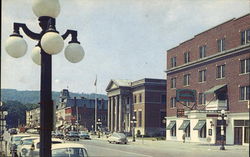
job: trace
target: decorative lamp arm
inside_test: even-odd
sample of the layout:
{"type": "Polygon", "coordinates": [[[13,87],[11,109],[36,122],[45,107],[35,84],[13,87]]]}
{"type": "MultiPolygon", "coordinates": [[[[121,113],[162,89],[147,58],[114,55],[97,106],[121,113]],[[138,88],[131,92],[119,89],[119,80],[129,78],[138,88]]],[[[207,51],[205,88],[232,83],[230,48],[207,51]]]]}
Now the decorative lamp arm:
{"type": "Polygon", "coordinates": [[[62,38],[65,40],[71,33],[71,37],[72,37],[70,42],[68,43],[76,43],[80,44],[80,43],[77,39],[77,31],[73,30],[68,30],[65,32],[66,33],[62,35],[62,38]]]}
{"type": "Polygon", "coordinates": [[[40,40],[41,36],[40,34],[32,32],[26,25],[27,24],[19,23],[14,23],[14,34],[19,34],[20,36],[19,28],[22,28],[23,32],[32,39],[36,40],[40,40]]]}

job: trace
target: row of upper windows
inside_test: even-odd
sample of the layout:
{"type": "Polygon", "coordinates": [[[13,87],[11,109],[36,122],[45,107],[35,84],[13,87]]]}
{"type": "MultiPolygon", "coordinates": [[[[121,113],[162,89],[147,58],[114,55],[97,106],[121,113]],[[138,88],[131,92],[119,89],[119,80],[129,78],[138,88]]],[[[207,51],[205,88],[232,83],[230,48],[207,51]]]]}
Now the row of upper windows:
{"type": "MultiPolygon", "coordinates": [[[[134,97],[133,102],[136,103],[141,103],[142,101],[142,94],[141,93],[137,95],[134,95],[134,97]],[[137,98],[139,95],[139,101],[137,98]]],[[[164,95],[161,95],[160,100],[162,104],[166,104],[166,95],[162,94],[164,95]]]]}
{"type": "MultiPolygon", "coordinates": [[[[248,59],[240,60],[240,74],[243,74],[250,73],[250,58],[248,59]]],[[[218,79],[225,78],[225,69],[226,65],[224,64],[222,65],[220,65],[216,67],[216,78],[218,79]]],[[[199,82],[205,82],[206,80],[206,76],[207,70],[201,70],[200,72],[199,70],[199,74],[198,76],[199,78],[198,77],[199,82]]],[[[183,85],[186,86],[190,85],[190,80],[191,74],[185,74],[183,77],[183,85]]],[[[172,88],[176,88],[176,77],[172,78],[171,77],[170,87],[172,88]]]]}
{"type": "MultiPolygon", "coordinates": [[[[245,101],[246,100],[250,100],[250,86],[242,86],[240,87],[239,88],[239,100],[245,101]]],[[[198,93],[198,104],[201,105],[205,105],[206,103],[206,95],[203,93],[198,93]]],[[[171,97],[170,100],[170,108],[175,108],[176,106],[176,97],[171,97]]],[[[190,103],[188,102],[183,103],[187,106],[190,106],[190,103]]]]}
{"type": "MultiPolygon", "coordinates": [[[[250,43],[250,29],[246,30],[241,32],[241,45],[246,45],[244,44],[250,43]]],[[[218,52],[221,52],[225,50],[225,43],[226,39],[224,38],[217,40],[217,46],[218,52]]],[[[200,59],[203,58],[207,56],[206,51],[207,53],[207,45],[203,45],[199,47],[199,57],[200,59]]],[[[185,52],[184,55],[184,62],[185,64],[190,62],[191,61],[190,58],[190,52],[185,52]]],[[[170,60],[170,65],[171,69],[172,67],[176,67],[177,66],[177,62],[176,57],[172,57],[170,60]]]]}

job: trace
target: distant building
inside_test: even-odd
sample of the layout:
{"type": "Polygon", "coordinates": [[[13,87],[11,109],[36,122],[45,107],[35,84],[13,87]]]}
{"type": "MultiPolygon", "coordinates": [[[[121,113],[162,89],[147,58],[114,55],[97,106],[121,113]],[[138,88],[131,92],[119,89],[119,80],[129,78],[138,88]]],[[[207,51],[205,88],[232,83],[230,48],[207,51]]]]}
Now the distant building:
{"type": "Polygon", "coordinates": [[[167,51],[167,107],[166,139],[174,141],[182,141],[182,137],[185,132],[186,137],[186,141],[206,143],[208,136],[212,143],[221,144],[222,121],[219,119],[221,110],[226,110],[227,120],[227,124],[224,129],[226,141],[226,144],[249,144],[249,137],[250,133],[249,124],[249,108],[250,86],[249,80],[250,68],[250,13],[237,19],[232,19],[201,33],[173,48],[167,51]],[[195,103],[187,102],[176,102],[176,93],[177,89],[188,89],[195,90],[197,99],[195,103]],[[192,110],[188,109],[194,104],[198,105],[192,110]]]}
{"type": "Polygon", "coordinates": [[[29,128],[39,128],[40,126],[40,108],[38,108],[28,111],[26,111],[26,126],[29,128]]]}
{"type": "MultiPolygon", "coordinates": [[[[95,112],[95,99],[87,99],[83,97],[79,98],[73,97],[75,98],[71,98],[68,90],[64,88],[61,92],[60,97],[60,101],[58,105],[56,113],[57,121],[56,125],[58,129],[60,129],[64,127],[70,127],[75,129],[77,124],[78,124],[80,129],[85,129],[92,130],[95,124],[94,122],[95,112]],[[77,118],[78,116],[78,120],[77,122],[77,118]]],[[[102,127],[106,127],[107,125],[107,105],[108,101],[103,99],[97,99],[97,103],[98,109],[97,114],[97,118],[101,120],[102,124],[101,128],[102,127]]]]}
{"type": "Polygon", "coordinates": [[[164,119],[166,115],[165,107],[166,105],[166,80],[145,78],[137,81],[121,80],[111,80],[108,85],[106,89],[108,97],[108,129],[112,132],[126,132],[131,133],[132,129],[131,121],[133,116],[135,116],[137,122],[135,128],[135,132],[138,134],[152,136],[165,134],[165,128],[164,119]]]}

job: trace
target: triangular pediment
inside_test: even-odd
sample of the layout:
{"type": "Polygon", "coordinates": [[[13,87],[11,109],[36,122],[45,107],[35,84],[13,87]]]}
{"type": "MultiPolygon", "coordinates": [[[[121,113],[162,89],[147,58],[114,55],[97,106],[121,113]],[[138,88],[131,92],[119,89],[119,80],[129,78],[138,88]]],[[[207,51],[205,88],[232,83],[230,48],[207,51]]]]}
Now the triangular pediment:
{"type": "Polygon", "coordinates": [[[115,89],[119,87],[114,83],[113,83],[110,89],[115,89]]]}
{"type": "Polygon", "coordinates": [[[109,91],[113,89],[117,89],[119,86],[112,80],[111,80],[108,85],[106,89],[106,91],[109,91]]]}

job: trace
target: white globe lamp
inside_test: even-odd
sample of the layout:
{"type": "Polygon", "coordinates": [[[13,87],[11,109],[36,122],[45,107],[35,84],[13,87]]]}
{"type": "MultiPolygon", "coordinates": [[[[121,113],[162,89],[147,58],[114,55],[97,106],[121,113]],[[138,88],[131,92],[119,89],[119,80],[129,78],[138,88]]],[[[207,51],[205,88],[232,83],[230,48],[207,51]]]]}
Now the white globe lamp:
{"type": "Polygon", "coordinates": [[[41,46],[43,50],[47,53],[51,55],[57,54],[62,51],[62,50],[64,46],[64,41],[62,37],[58,33],[53,31],[50,31],[46,33],[42,36],[41,42],[41,46]]]}
{"type": "Polygon", "coordinates": [[[31,57],[34,63],[38,65],[41,65],[41,48],[38,46],[37,46],[34,48],[33,49],[31,53],[31,57]]]}
{"type": "Polygon", "coordinates": [[[54,18],[55,18],[59,15],[60,11],[60,5],[58,0],[33,0],[32,7],[32,9],[34,13],[37,17],[48,16],[54,18]]]}
{"type": "Polygon", "coordinates": [[[84,57],[85,53],[82,47],[79,43],[69,43],[69,44],[65,49],[64,53],[65,57],[69,62],[74,63],[80,62],[84,57]]]}
{"type": "Polygon", "coordinates": [[[27,50],[27,44],[25,40],[20,36],[10,36],[7,40],[5,44],[5,49],[7,53],[11,56],[15,58],[17,58],[21,57],[25,55],[27,50]]]}

